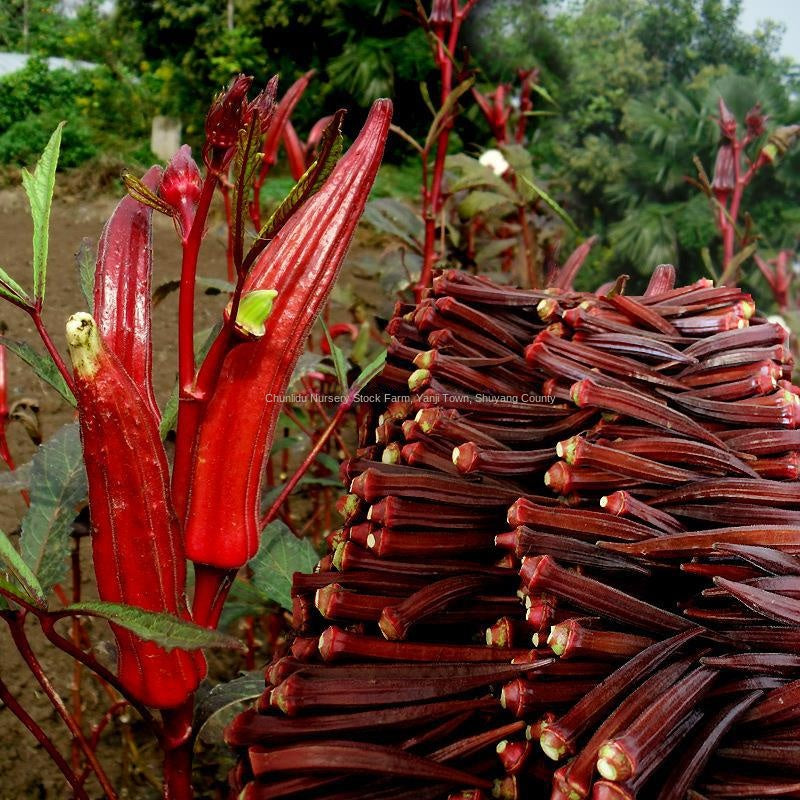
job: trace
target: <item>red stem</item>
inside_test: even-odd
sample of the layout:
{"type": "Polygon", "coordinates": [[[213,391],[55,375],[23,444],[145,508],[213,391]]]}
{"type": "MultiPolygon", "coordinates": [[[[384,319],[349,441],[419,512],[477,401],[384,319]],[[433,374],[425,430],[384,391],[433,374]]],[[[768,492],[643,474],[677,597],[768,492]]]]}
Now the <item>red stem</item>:
{"type": "MultiPolygon", "coordinates": [[[[437,138],[433,173],[428,187],[428,150],[422,152],[423,178],[423,216],[425,223],[425,235],[423,253],[423,262],[419,282],[415,288],[415,295],[418,303],[424,289],[431,286],[433,267],[436,257],[435,247],[436,231],[436,216],[442,209],[442,183],[449,139],[454,123],[454,115],[450,113],[437,138]]],[[[439,68],[441,79],[441,104],[443,105],[452,90],[453,66],[452,57],[456,48],[461,25],[477,0],[470,0],[461,8],[454,2],[454,16],[450,27],[446,52],[442,38],[438,38],[435,55],[435,60],[439,68]]]]}
{"type": "Polygon", "coordinates": [[[227,233],[226,257],[227,275],[228,282],[233,282],[234,278],[233,242],[232,213],[229,187],[226,182],[221,182],[220,187],[223,196],[227,233]]]}
{"type": "Polygon", "coordinates": [[[23,610],[12,616],[8,614],[5,618],[10,630],[15,645],[36,679],[51,702],[54,708],[78,743],[106,795],[107,800],[118,800],[115,791],[92,749],[87,742],[81,729],[72,716],[58,693],[51,683],[31,647],[24,630],[24,623],[27,612],[23,610]]]}
{"type": "Polygon", "coordinates": [[[34,306],[25,309],[29,314],[44,345],[70,390],[74,391],[74,383],[72,375],[54,344],[41,318],[41,299],[39,299],[34,306]]]}
{"type": "Polygon", "coordinates": [[[194,699],[192,695],[183,705],[177,708],[161,711],[164,724],[164,731],[161,742],[164,753],[164,800],[193,800],[194,796],[191,782],[193,750],[192,723],[194,699]]]}
{"type": "Polygon", "coordinates": [[[192,448],[200,414],[199,402],[195,388],[194,328],[194,300],[196,275],[199,252],[210,207],[219,178],[215,170],[210,167],[202,187],[195,216],[189,233],[184,241],[179,296],[178,366],[179,378],[179,405],[176,432],[175,459],[173,468],[172,485],[173,500],[179,519],[183,522],[188,490],[192,448]]]}
{"type": "Polygon", "coordinates": [[[0,679],[0,700],[20,721],[28,730],[45,750],[62,773],[72,789],[74,798],[81,800],[90,800],[88,795],[82,787],[78,778],[47,735],[31,716],[25,710],[11,693],[6,685],[0,679]]]}

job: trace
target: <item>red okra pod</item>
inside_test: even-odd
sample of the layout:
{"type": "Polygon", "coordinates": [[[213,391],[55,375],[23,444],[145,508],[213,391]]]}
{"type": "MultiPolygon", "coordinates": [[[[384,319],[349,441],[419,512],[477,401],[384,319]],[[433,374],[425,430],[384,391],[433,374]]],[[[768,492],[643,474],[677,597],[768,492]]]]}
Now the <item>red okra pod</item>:
{"type": "MultiPolygon", "coordinates": [[[[143,396],[149,410],[158,421],[160,414],[154,395],[152,381],[151,300],[152,258],[152,208],[138,202],[131,197],[125,197],[120,202],[106,224],[98,244],[98,252],[94,280],[94,314],[103,342],[116,356],[143,396]]],[[[161,177],[161,168],[153,167],[142,177],[142,182],[149,190],[156,191],[161,177]]]]}
{"type": "Polygon", "coordinates": [[[351,570],[370,570],[377,573],[388,573],[394,576],[438,576],[466,574],[482,574],[494,576],[500,580],[516,575],[514,569],[494,566],[481,562],[470,562],[454,559],[430,561],[417,559],[400,561],[380,558],[349,541],[338,547],[334,559],[334,565],[345,575],[351,570]]]}
{"type": "Polygon", "coordinates": [[[800,428],[800,398],[790,392],[780,391],[768,397],[775,398],[775,404],[763,405],[754,398],[747,401],[729,402],[712,400],[685,394],[671,396],[672,400],[697,415],[730,424],[761,426],[780,426],[790,428],[800,428]]]}
{"type": "Polygon", "coordinates": [[[718,504],[683,504],[666,506],[664,510],[676,516],[683,518],[703,520],[718,524],[737,525],[743,520],[756,518],[765,524],[779,524],[800,525],[800,510],[795,511],[787,508],[765,506],[747,503],[722,502],[718,504]]]}
{"type": "Polygon", "coordinates": [[[681,392],[684,388],[680,382],[644,365],[638,361],[606,353],[593,347],[553,336],[545,331],[538,335],[536,341],[543,343],[552,350],[565,356],[602,371],[630,379],[676,389],[681,392]]]}
{"type": "Polygon", "coordinates": [[[485,507],[497,507],[512,502],[520,493],[516,490],[506,488],[495,482],[476,482],[430,470],[424,470],[408,467],[390,471],[384,470],[376,465],[365,470],[352,481],[350,491],[370,503],[391,495],[437,502],[447,505],[466,505],[485,507]]]}
{"type": "MultiPolygon", "coordinates": [[[[370,677],[325,679],[322,672],[318,678],[313,674],[307,676],[300,672],[292,674],[270,692],[270,704],[291,717],[303,712],[333,709],[378,707],[435,700],[469,691],[480,689],[501,678],[490,675],[477,674],[469,677],[458,677],[454,674],[441,677],[415,677],[414,672],[410,671],[401,677],[383,676],[376,680],[370,677]]],[[[497,670],[497,676],[503,675],[502,670],[497,670]]]]}
{"type": "Polygon", "coordinates": [[[379,620],[379,627],[385,638],[392,641],[405,639],[411,626],[448,607],[453,603],[475,594],[486,587],[489,582],[485,576],[475,576],[463,575],[441,579],[421,589],[399,603],[384,607],[379,620]]]}
{"type": "Polygon", "coordinates": [[[432,760],[444,762],[452,760],[464,759],[489,746],[494,745],[505,737],[522,731],[526,724],[521,721],[517,721],[459,740],[436,750],[429,756],[432,760]]]}
{"type": "Polygon", "coordinates": [[[590,442],[580,436],[574,436],[569,439],[558,443],[556,450],[558,456],[565,459],[568,465],[578,467],[589,467],[601,469],[626,477],[647,483],[670,484],[678,484],[688,482],[701,477],[698,473],[662,463],[621,450],[590,442]]]}
{"type": "MultiPolygon", "coordinates": [[[[483,646],[389,641],[350,632],[332,625],[324,631],[319,639],[319,651],[325,661],[332,661],[342,658],[366,658],[372,660],[409,661],[506,662],[518,656],[525,656],[528,651],[500,649],[483,646]]],[[[548,663],[548,659],[542,659],[538,665],[548,663]]]]}
{"type": "Polygon", "coordinates": [[[564,496],[574,493],[578,494],[605,490],[609,489],[628,488],[641,485],[642,481],[603,470],[591,468],[582,468],[570,466],[566,462],[560,461],[552,465],[544,475],[544,484],[556,494],[564,496]]]}
{"type": "Polygon", "coordinates": [[[664,533],[679,533],[685,531],[685,527],[671,515],[664,511],[652,507],[632,496],[629,492],[617,491],[610,495],[601,497],[599,503],[601,508],[616,516],[628,516],[633,517],[664,533]]]}
{"type": "Polygon", "coordinates": [[[659,264],[654,269],[644,293],[644,297],[648,298],[653,297],[657,297],[674,288],[676,277],[676,271],[674,266],[670,264],[659,264]]]}
{"type": "MultiPolygon", "coordinates": [[[[513,396],[522,390],[523,384],[506,382],[497,379],[495,372],[481,371],[465,363],[465,359],[445,356],[437,351],[433,350],[422,353],[414,359],[414,364],[421,370],[426,370],[432,375],[444,382],[450,384],[470,390],[480,389],[488,393],[513,396]]],[[[411,390],[416,392],[417,388],[410,383],[411,390]]]]}
{"type": "Polygon", "coordinates": [[[572,386],[571,393],[574,402],[580,407],[591,406],[627,415],[635,419],[641,420],[662,428],[675,431],[725,449],[725,445],[712,433],[690,418],[655,399],[623,389],[617,389],[599,385],[591,380],[582,380],[572,386]]]}
{"type": "MultiPolygon", "coordinates": [[[[67,324],[67,339],[74,371],[84,458],[87,470],[92,527],[92,550],[99,596],[103,600],[190,619],[185,600],[185,561],[178,522],[170,500],[168,464],[156,421],[145,398],[118,358],[102,343],[97,325],[87,313],[72,315],[67,324]]],[[[191,653],[177,649],[168,651],[113,624],[112,629],[118,644],[117,658],[119,681],[135,698],[146,705],[161,708],[178,707],[196,688],[206,671],[202,652],[191,653]]]]}
{"type": "Polygon", "coordinates": [[[495,450],[487,449],[472,441],[468,441],[454,448],[452,452],[452,460],[458,471],[462,474],[481,473],[491,475],[525,476],[542,471],[553,462],[553,448],[528,451],[524,450],[495,450]]]}
{"type": "Polygon", "coordinates": [[[762,458],[753,462],[753,468],[756,473],[764,478],[796,481],[800,478],[800,452],[794,452],[772,458],[762,458]]]}
{"type": "Polygon", "coordinates": [[[513,740],[503,739],[496,745],[496,751],[499,757],[504,770],[507,774],[514,775],[520,773],[533,752],[533,748],[531,742],[527,740],[513,740]]]}
{"type": "Polygon", "coordinates": [[[517,308],[534,307],[543,299],[549,296],[547,292],[504,287],[492,283],[475,280],[470,276],[460,271],[449,270],[434,279],[434,294],[439,295],[448,295],[464,301],[517,308]]]}
{"type": "Polygon", "coordinates": [[[581,361],[571,359],[561,353],[556,352],[541,341],[536,340],[525,349],[526,360],[529,364],[542,370],[547,375],[563,380],[579,381],[590,378],[599,383],[620,389],[624,389],[626,385],[624,381],[612,376],[600,373],[581,361]]]}
{"type": "Polygon", "coordinates": [[[636,325],[668,335],[673,336],[679,335],[677,328],[667,320],[659,311],[658,306],[647,306],[627,296],[619,294],[603,296],[601,299],[625,315],[636,325]]]}
{"type": "Polygon", "coordinates": [[[576,509],[559,506],[546,506],[521,497],[509,507],[507,521],[512,527],[527,526],[536,530],[555,531],[571,538],[593,541],[599,538],[608,538],[632,542],[649,540],[656,532],[648,526],[626,519],[612,519],[606,513],[584,509],[576,509]]]}
{"type": "Polygon", "coordinates": [[[641,436],[613,442],[613,446],[617,449],[630,453],[651,458],[661,462],[683,464],[706,469],[724,474],[731,473],[757,478],[757,473],[746,463],[729,451],[720,449],[711,445],[682,438],[646,434],[641,436]]]}
{"type": "Polygon", "coordinates": [[[620,704],[593,733],[591,737],[578,752],[574,760],[568,764],[564,778],[569,789],[571,798],[581,800],[589,795],[598,752],[605,741],[613,737],[628,726],[679,679],[691,662],[687,659],[666,666],[648,678],[625,698],[625,702],[620,704]]]}
{"type": "Polygon", "coordinates": [[[800,559],[786,553],[771,548],[754,545],[719,544],[714,546],[714,550],[726,554],[731,554],[743,559],[765,571],[778,575],[795,576],[800,576],[800,559]]]}
{"type": "Polygon", "coordinates": [[[555,705],[573,702],[587,693],[597,683],[592,679],[572,679],[545,681],[529,681],[522,678],[518,678],[502,686],[501,695],[501,706],[519,719],[524,718],[537,710],[541,711],[548,707],[555,705]]]}
{"type": "Polygon", "coordinates": [[[653,558],[685,558],[713,553],[715,544],[763,545],[791,553],[800,553],[800,528],[776,526],[743,526],[724,528],[664,536],[644,541],[627,543],[609,542],[600,543],[601,547],[632,555],[638,555],[653,558]]]}
{"type": "Polygon", "coordinates": [[[249,758],[253,773],[257,776],[286,772],[325,772],[333,774],[375,774],[405,778],[412,774],[416,780],[428,780],[459,785],[472,785],[481,788],[491,788],[490,782],[466,772],[440,764],[430,759],[406,753],[393,747],[361,742],[349,742],[339,739],[314,743],[304,743],[266,750],[256,747],[250,749],[249,758]]]}
{"type": "Polygon", "coordinates": [[[699,628],[682,633],[660,642],[646,644],[637,654],[595,686],[564,715],[551,723],[540,733],[540,745],[547,756],[554,761],[574,752],[577,739],[588,729],[595,725],[623,695],[667,661],[689,641],[697,635],[699,628]]]}
{"type": "MultiPolygon", "coordinates": [[[[790,575],[788,576],[775,576],[751,578],[742,578],[741,582],[746,583],[757,588],[772,592],[796,599],[800,599],[800,575],[790,575]]],[[[702,590],[702,596],[715,598],[726,597],[728,593],[723,589],[719,587],[714,587],[702,590]]],[[[725,575],[721,577],[729,577],[725,575]]]]}
{"type": "Polygon", "coordinates": [[[580,342],[584,342],[592,348],[614,353],[618,353],[642,361],[665,362],[666,364],[689,365],[697,363],[697,359],[665,343],[640,335],[603,332],[587,335],[583,333],[576,333],[574,340],[580,342]]]}
{"type": "Polygon", "coordinates": [[[685,368],[678,376],[681,382],[689,386],[705,385],[709,383],[720,383],[748,376],[753,364],[772,361],[781,364],[791,358],[790,352],[782,345],[774,345],[769,347],[737,349],[723,352],[704,359],[696,364],[685,368]]]}
{"type": "Polygon", "coordinates": [[[601,660],[624,660],[635,655],[653,644],[652,638],[629,633],[612,631],[596,630],[586,626],[578,619],[572,619],[552,626],[547,643],[556,655],[563,659],[582,657],[593,658],[601,660]]]}
{"type": "Polygon", "coordinates": [[[783,482],[764,479],[730,478],[716,478],[698,482],[663,493],[653,500],[654,505],[662,506],[697,501],[710,501],[714,502],[739,501],[768,506],[794,506],[797,501],[797,490],[795,486],[783,482]]]}
{"type": "Polygon", "coordinates": [[[768,323],[719,333],[701,340],[689,346],[683,353],[699,359],[719,353],[731,350],[737,350],[747,347],[768,347],[786,343],[787,335],[786,330],[780,325],[776,323],[768,323]]]}
{"type": "Polygon", "coordinates": [[[548,556],[523,558],[520,574],[521,579],[531,592],[550,592],[576,606],[591,613],[598,613],[605,617],[629,624],[644,630],[677,632],[694,626],[685,619],[600,582],[561,567],[548,556]]]}
{"type": "Polygon", "coordinates": [[[382,99],[375,103],[361,133],[318,192],[286,224],[267,247],[247,277],[243,293],[270,288],[278,291],[264,334],[258,341],[234,347],[225,358],[217,385],[198,430],[185,531],[187,556],[194,561],[225,570],[237,569],[256,553],[260,536],[258,524],[263,463],[281,407],[280,394],[284,392],[308,332],[332,288],[380,164],[391,115],[391,102],[382,99]],[[231,417],[233,407],[244,409],[231,417]]]}
{"type": "Polygon", "coordinates": [[[485,333],[492,338],[500,342],[513,352],[521,352],[521,342],[491,316],[475,308],[460,302],[451,296],[442,296],[435,300],[435,306],[443,315],[460,321],[463,325],[470,326],[485,333]]]}
{"type": "Polygon", "coordinates": [[[755,741],[751,740],[739,741],[718,749],[717,754],[719,758],[734,760],[742,764],[758,765],[758,769],[767,771],[772,768],[778,768],[797,773],[800,769],[800,750],[795,739],[789,739],[780,741],[755,741]]]}
{"type": "Polygon", "coordinates": [[[451,458],[438,452],[439,449],[424,442],[418,441],[398,447],[402,462],[410,466],[434,470],[438,473],[458,475],[458,471],[451,458]]]}
{"type": "Polygon", "coordinates": [[[732,431],[733,435],[725,438],[727,446],[735,451],[750,453],[755,456],[767,456],[800,449],[800,430],[770,429],[758,429],[745,431],[732,431]]]}
{"type": "Polygon", "coordinates": [[[443,528],[447,529],[480,527],[502,523],[504,518],[502,514],[494,513],[479,509],[453,507],[444,517],[439,514],[437,505],[394,496],[388,496],[372,504],[367,511],[367,519],[389,528],[443,528]]]}
{"type": "Polygon", "coordinates": [[[457,531],[406,531],[387,528],[373,530],[367,537],[366,546],[380,557],[407,557],[412,556],[427,557],[457,557],[463,554],[491,550],[494,544],[494,535],[492,529],[457,531]]]}
{"type": "Polygon", "coordinates": [[[796,680],[770,692],[744,715],[743,721],[760,727],[765,726],[775,726],[783,724],[796,724],[800,719],[800,680],[796,680]]]}
{"type": "Polygon", "coordinates": [[[373,590],[380,590],[383,594],[405,596],[426,583],[426,577],[415,575],[377,573],[370,570],[353,570],[346,572],[333,573],[327,572],[301,573],[297,572],[293,574],[291,591],[293,596],[298,593],[313,592],[335,582],[346,588],[368,591],[373,590]]]}
{"type": "Polygon", "coordinates": [[[757,613],[769,619],[791,625],[800,625],[800,600],[791,598],[741,583],[727,580],[717,576],[714,580],[715,585],[724,589],[743,604],[757,613]]]}
{"type": "Polygon", "coordinates": [[[482,351],[468,344],[458,337],[450,329],[440,329],[430,331],[427,336],[427,341],[430,347],[443,351],[451,355],[472,358],[482,356],[482,351]]]}
{"type": "Polygon", "coordinates": [[[701,659],[701,663],[707,666],[722,670],[745,671],[751,673],[765,673],[771,675],[796,674],[800,666],[800,656],[786,653],[745,653],[720,656],[706,656],[701,659]]]}
{"type": "Polygon", "coordinates": [[[369,595],[345,589],[338,583],[331,583],[326,586],[317,590],[314,600],[314,604],[324,618],[330,620],[376,621],[385,607],[393,602],[399,602],[401,598],[382,595],[369,595]]]}
{"type": "Polygon", "coordinates": [[[494,450],[506,450],[511,449],[489,434],[483,431],[481,426],[472,424],[467,420],[460,418],[456,411],[436,408],[420,409],[416,416],[415,420],[424,433],[455,443],[471,441],[494,450]]]}
{"type": "Polygon", "coordinates": [[[635,776],[647,754],[695,705],[708,691],[718,674],[716,670],[701,667],[694,670],[678,681],[647,709],[623,732],[601,746],[598,752],[597,770],[604,778],[611,781],[623,781],[635,776]]]}
{"type": "Polygon", "coordinates": [[[778,385],[777,379],[780,371],[773,362],[765,362],[759,364],[752,374],[738,380],[709,386],[691,389],[685,393],[685,397],[695,397],[719,401],[731,401],[744,400],[759,395],[765,395],[774,392],[778,385]]]}
{"type": "Polygon", "coordinates": [[[685,715],[680,722],[666,732],[664,736],[658,739],[653,748],[644,753],[635,776],[623,783],[606,780],[597,781],[592,788],[592,800],[635,800],[641,790],[648,782],[654,771],[661,767],[692,730],[697,726],[704,716],[702,711],[694,710],[685,715]]]}
{"type": "Polygon", "coordinates": [[[495,538],[495,546],[512,549],[517,558],[533,555],[548,555],[561,562],[588,567],[595,569],[638,573],[648,575],[650,571],[647,566],[636,561],[601,549],[596,544],[556,533],[545,532],[521,525],[513,531],[499,534],[495,538]]]}

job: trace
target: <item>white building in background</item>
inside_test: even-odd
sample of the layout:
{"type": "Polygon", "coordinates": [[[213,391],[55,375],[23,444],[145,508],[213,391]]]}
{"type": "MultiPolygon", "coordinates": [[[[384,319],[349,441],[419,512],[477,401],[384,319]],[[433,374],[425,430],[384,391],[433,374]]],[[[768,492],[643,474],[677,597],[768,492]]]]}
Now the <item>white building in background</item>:
{"type": "MultiPolygon", "coordinates": [[[[5,52],[0,52],[0,77],[23,69],[26,64],[31,57],[31,55],[25,53],[5,52]]],[[[68,59],[57,57],[51,57],[44,60],[50,69],[66,69],[72,71],[77,71],[85,69],[91,69],[99,65],[87,61],[68,59]]]]}

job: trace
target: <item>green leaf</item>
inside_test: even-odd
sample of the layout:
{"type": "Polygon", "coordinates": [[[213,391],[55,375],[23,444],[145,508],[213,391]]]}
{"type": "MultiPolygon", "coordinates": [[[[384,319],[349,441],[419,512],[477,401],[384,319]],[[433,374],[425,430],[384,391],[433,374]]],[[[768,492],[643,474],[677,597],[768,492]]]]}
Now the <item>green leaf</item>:
{"type": "Polygon", "coordinates": [[[229,630],[231,625],[239,619],[246,616],[260,617],[269,612],[271,606],[250,582],[236,577],[223,608],[218,625],[218,630],[229,630]]]}
{"type": "Polygon", "coordinates": [[[352,385],[351,390],[354,394],[360,393],[383,369],[387,355],[387,350],[384,349],[362,369],[352,385]]]}
{"type": "Polygon", "coordinates": [[[25,305],[31,305],[31,301],[26,291],[8,274],[6,270],[0,267],[0,295],[13,302],[25,305]]]}
{"type": "Polygon", "coordinates": [[[51,386],[72,406],[76,406],[76,400],[49,354],[40,354],[32,346],[25,342],[10,339],[6,337],[0,337],[0,343],[7,347],[7,349],[16,355],[32,368],[35,374],[51,386]]]}
{"type": "Polygon", "coordinates": [[[555,212],[576,235],[582,236],[580,230],[570,216],[560,205],[556,200],[549,195],[546,191],[523,175],[518,175],[519,178],[555,212]]]}
{"type": "Polygon", "coordinates": [[[324,452],[317,453],[316,460],[324,467],[335,475],[338,475],[339,467],[339,462],[329,454],[324,452]]]}
{"type": "Polygon", "coordinates": [[[292,606],[291,589],[293,572],[311,572],[318,561],[318,555],[308,539],[298,539],[282,521],[276,520],[266,526],[262,534],[259,550],[249,564],[253,574],[253,584],[265,598],[273,601],[290,610],[292,606]]]}
{"type": "Polygon", "coordinates": [[[4,578],[0,575],[0,610],[10,608],[8,601],[9,598],[14,599],[19,601],[21,605],[30,604],[32,598],[30,594],[4,578]]]}
{"type": "Polygon", "coordinates": [[[257,670],[240,675],[230,681],[216,685],[197,699],[194,712],[193,729],[198,737],[210,743],[221,742],[223,729],[243,708],[243,704],[260,696],[265,690],[264,670],[257,670]]]}
{"type": "Polygon", "coordinates": [[[492,192],[478,190],[469,193],[461,202],[458,207],[458,214],[465,219],[471,219],[477,215],[490,213],[496,215],[503,216],[513,209],[513,205],[505,196],[492,192]]]}
{"type": "Polygon", "coordinates": [[[79,506],[87,496],[87,484],[77,423],[71,423],[62,428],[44,444],[40,446],[33,458],[31,474],[31,504],[22,522],[20,549],[24,561],[37,576],[45,592],[64,579],[67,573],[66,559],[70,550],[70,536],[73,522],[79,506]]]}
{"type": "Polygon", "coordinates": [[[15,548],[5,533],[0,529],[0,559],[24,590],[26,599],[43,608],[47,605],[45,593],[42,586],[29,566],[15,548]]]}
{"type": "Polygon", "coordinates": [[[28,198],[33,222],[33,275],[34,297],[39,300],[44,299],[48,253],[49,221],[63,126],[65,122],[60,122],[51,136],[33,172],[22,169],[22,182],[28,198]]]}
{"type": "Polygon", "coordinates": [[[94,281],[96,264],[95,257],[95,247],[91,240],[87,237],[82,240],[78,251],[75,256],[78,269],[81,289],[84,298],[90,313],[94,313],[94,281]]]}
{"type": "Polygon", "coordinates": [[[416,251],[421,253],[424,234],[424,222],[418,214],[401,201],[391,198],[381,198],[368,202],[362,218],[380,232],[399,238],[416,251]]]}
{"type": "Polygon", "coordinates": [[[190,650],[212,648],[238,650],[245,650],[244,644],[234,637],[215,631],[166,613],[147,611],[133,606],[96,600],[89,600],[67,606],[61,613],[72,616],[83,615],[102,618],[127,629],[141,638],[154,642],[168,651],[176,648],[190,650]]]}
{"type": "Polygon", "coordinates": [[[231,235],[234,265],[240,266],[242,262],[245,236],[245,227],[248,221],[247,202],[255,177],[263,158],[261,150],[262,132],[258,115],[254,114],[249,124],[239,131],[238,143],[232,170],[231,212],[232,220],[231,235]]]}
{"type": "Polygon", "coordinates": [[[758,247],[758,242],[752,242],[733,256],[725,268],[719,282],[720,285],[730,285],[737,282],[739,271],[743,263],[755,253],[758,247]]]}
{"type": "Polygon", "coordinates": [[[320,321],[331,352],[331,356],[333,361],[340,390],[342,394],[347,394],[349,387],[347,376],[348,369],[346,356],[342,350],[335,344],[325,323],[320,316],[320,321]]]}
{"type": "Polygon", "coordinates": [[[471,77],[461,83],[451,91],[438,110],[428,132],[424,146],[424,150],[430,152],[432,147],[448,118],[452,113],[459,99],[471,88],[475,81],[474,77],[471,77]]]}
{"type": "Polygon", "coordinates": [[[317,192],[332,171],[343,153],[343,139],[341,132],[343,117],[342,112],[337,112],[332,121],[326,128],[320,143],[318,157],[300,178],[294,187],[266,221],[259,233],[259,240],[263,241],[273,238],[298,208],[317,192]]]}
{"type": "MultiPolygon", "coordinates": [[[[533,82],[530,84],[530,88],[548,102],[552,104],[557,106],[558,104],[547,90],[541,85],[537,83],[533,82]]],[[[531,114],[535,112],[533,112],[526,112],[531,114]]]]}

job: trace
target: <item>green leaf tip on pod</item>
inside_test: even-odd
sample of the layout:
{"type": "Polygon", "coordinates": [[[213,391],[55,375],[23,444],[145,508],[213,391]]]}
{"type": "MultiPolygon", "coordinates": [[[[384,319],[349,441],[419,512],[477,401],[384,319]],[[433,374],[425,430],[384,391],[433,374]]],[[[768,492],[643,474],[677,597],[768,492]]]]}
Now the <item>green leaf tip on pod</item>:
{"type": "Polygon", "coordinates": [[[69,318],[66,325],[66,336],[71,360],[75,373],[82,378],[90,378],[95,375],[99,367],[99,361],[102,345],[96,322],[91,315],[86,312],[78,312],[69,318]]]}
{"type": "MultiPolygon", "coordinates": [[[[264,336],[266,323],[271,314],[274,301],[278,294],[277,290],[271,289],[260,289],[251,291],[243,295],[239,304],[236,317],[235,326],[237,333],[243,338],[250,340],[258,339],[264,336]]],[[[230,316],[231,306],[230,302],[226,310],[226,316],[230,316]]]]}

